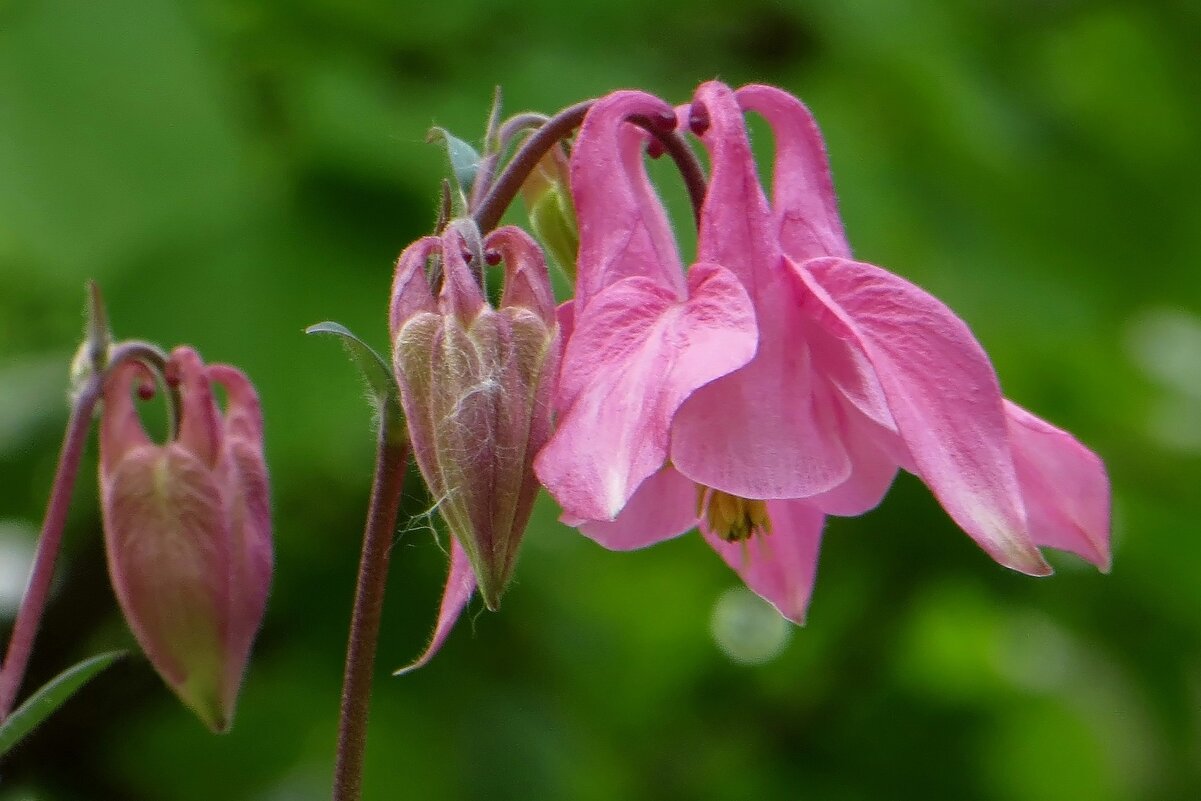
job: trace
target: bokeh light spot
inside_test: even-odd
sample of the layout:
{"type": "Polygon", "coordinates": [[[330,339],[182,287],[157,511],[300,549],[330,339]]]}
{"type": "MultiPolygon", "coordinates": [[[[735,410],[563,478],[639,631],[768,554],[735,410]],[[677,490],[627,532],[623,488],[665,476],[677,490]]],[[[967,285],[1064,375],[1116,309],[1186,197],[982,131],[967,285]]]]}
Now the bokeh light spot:
{"type": "Polygon", "coordinates": [[[736,587],[728,590],[720,596],[715,604],[711,620],[711,630],[716,644],[731,661],[744,665],[760,665],[768,662],[780,655],[791,638],[792,625],[786,620],[768,603],[744,587],[736,587]]]}

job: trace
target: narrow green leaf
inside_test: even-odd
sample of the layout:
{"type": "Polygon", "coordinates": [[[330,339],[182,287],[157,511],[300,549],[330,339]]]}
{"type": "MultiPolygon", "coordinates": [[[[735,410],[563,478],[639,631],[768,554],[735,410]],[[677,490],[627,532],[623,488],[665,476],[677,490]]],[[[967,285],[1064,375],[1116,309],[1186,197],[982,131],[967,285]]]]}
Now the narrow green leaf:
{"type": "Polygon", "coordinates": [[[306,334],[331,334],[340,338],[348,354],[367,384],[378,412],[383,416],[390,440],[398,443],[404,441],[406,434],[398,384],[388,363],[382,356],[346,327],[336,322],[326,321],[311,326],[304,330],[306,334]]]}
{"type": "Polygon", "coordinates": [[[124,651],[114,651],[91,657],[67,669],[42,687],[29,698],[0,725],[0,755],[5,754],[55,711],[88,681],[126,654],[124,651]]]}

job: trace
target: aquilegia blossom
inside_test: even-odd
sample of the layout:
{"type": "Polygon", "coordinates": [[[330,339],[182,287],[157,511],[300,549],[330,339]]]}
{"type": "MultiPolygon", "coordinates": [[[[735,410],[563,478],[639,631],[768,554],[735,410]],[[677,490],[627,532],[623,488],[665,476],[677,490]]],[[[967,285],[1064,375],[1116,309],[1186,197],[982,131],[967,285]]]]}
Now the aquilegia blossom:
{"type": "Polygon", "coordinates": [[[558,326],[546,263],[538,246],[520,229],[504,226],[482,240],[471,221],[455,220],[441,237],[426,237],[407,247],[397,262],[390,311],[394,363],[414,456],[430,491],[453,536],[450,575],[433,644],[421,661],[431,657],[473,591],[472,572],[487,607],[495,609],[509,580],[538,488],[532,469],[533,457],[549,437],[552,395],[559,357],[558,326]],[[485,260],[504,262],[505,280],[499,308],[492,309],[481,285],[485,260]],[[437,289],[432,289],[427,269],[437,263],[437,289]]]}
{"type": "Polygon", "coordinates": [[[148,379],[142,366],[132,362],[121,365],[106,379],[100,437],[100,487],[108,564],[114,590],[129,625],[154,667],[173,690],[210,728],[221,732],[230,726],[242,678],[266,607],[273,563],[267,470],[263,458],[262,420],[256,391],[240,371],[225,365],[204,365],[195,351],[182,346],[173,352],[166,369],[181,398],[177,437],[162,446],[149,439],[131,401],[131,387],[148,379]],[[226,392],[226,408],[223,416],[213,394],[217,385],[226,392]]]}
{"type": "Polygon", "coordinates": [[[791,95],[767,86],[728,87],[714,81],[700,86],[691,105],[678,112],[709,151],[712,170],[700,220],[697,263],[684,273],[666,216],[646,174],[641,155],[644,138],[627,118],[662,118],[672,107],[644,93],[621,91],[600,100],[587,115],[573,152],[571,180],[580,232],[577,290],[557,398],[559,428],[535,464],[540,478],[584,532],[609,548],[638,548],[681,533],[695,526],[750,586],[792,620],[802,622],[808,604],[825,514],[858,515],[878,505],[900,466],[921,477],[954,520],[998,563],[1034,575],[1051,572],[1037,546],[1070,550],[1104,569],[1108,566],[1109,487],[1101,460],[1073,438],[1003,399],[992,365],[964,322],[930,294],[883,269],[852,260],[839,218],[822,139],[808,110],[791,95]],[[760,186],[742,116],[758,112],[774,130],[776,149],[771,203],[760,186]]]}

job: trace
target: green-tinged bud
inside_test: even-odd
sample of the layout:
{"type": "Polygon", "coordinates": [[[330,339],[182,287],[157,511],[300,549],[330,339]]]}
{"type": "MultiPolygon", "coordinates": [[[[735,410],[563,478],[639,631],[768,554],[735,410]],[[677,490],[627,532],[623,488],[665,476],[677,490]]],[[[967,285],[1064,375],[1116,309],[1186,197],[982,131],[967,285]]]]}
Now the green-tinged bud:
{"type": "Polygon", "coordinates": [[[121,365],[106,377],[100,435],[100,490],[108,563],[114,591],[131,629],[156,670],[186,704],[214,731],[228,730],[251,649],[265,610],[273,562],[267,470],[263,457],[262,422],[257,394],[242,372],[225,365],[204,365],[196,351],[180,346],[167,362],[167,379],[182,395],[182,411],[178,434],[162,446],[149,439],[131,402],[131,390],[145,379],[142,366],[132,361],[121,365]],[[214,393],[219,387],[227,396],[223,412],[214,393]]]}
{"type": "Polygon", "coordinates": [[[509,580],[538,488],[531,461],[550,435],[551,403],[559,355],[558,323],[545,262],[534,240],[515,227],[494,230],[481,244],[472,222],[455,220],[441,237],[426,237],[407,248],[397,263],[390,314],[394,363],[414,456],[443,518],[468,557],[486,605],[495,610],[509,580]],[[499,308],[492,308],[478,280],[480,265],[469,265],[467,259],[504,262],[505,283],[499,308]],[[432,256],[442,260],[442,280],[436,296],[430,287],[425,265],[432,256]]]}
{"type": "Polygon", "coordinates": [[[576,276],[576,262],[579,244],[578,226],[570,191],[570,180],[568,162],[560,144],[556,145],[539,163],[522,185],[521,192],[532,227],[536,235],[573,284],[576,276]]]}

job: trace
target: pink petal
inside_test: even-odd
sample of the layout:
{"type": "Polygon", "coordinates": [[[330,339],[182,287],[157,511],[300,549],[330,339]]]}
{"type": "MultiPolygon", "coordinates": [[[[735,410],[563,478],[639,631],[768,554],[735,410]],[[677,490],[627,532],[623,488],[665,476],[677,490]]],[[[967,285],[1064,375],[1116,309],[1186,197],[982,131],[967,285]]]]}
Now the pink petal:
{"type": "Polygon", "coordinates": [[[697,264],[688,272],[689,299],[679,303],[672,290],[640,276],[621,280],[594,297],[586,309],[577,306],[576,330],[566,349],[560,373],[560,407],[567,407],[556,433],[534,462],[536,474],[568,514],[591,520],[614,520],[640,484],[666,462],[671,419],[682,402],[697,388],[745,364],[753,356],[757,337],[754,315],[744,289],[730,273],[717,265],[697,264]]]}
{"type": "Polygon", "coordinates": [[[522,306],[536,312],[548,325],[555,323],[556,310],[546,263],[541,248],[522,230],[514,226],[505,226],[490,233],[485,240],[485,248],[498,250],[505,263],[506,275],[501,303],[501,307],[522,306]]]}
{"type": "Polygon", "coordinates": [[[1069,434],[1032,415],[1006,399],[1004,403],[1017,474],[1024,498],[1031,534],[1037,544],[1075,553],[1107,572],[1110,565],[1110,487],[1104,465],[1097,455],[1085,447],[1069,434]]]}
{"type": "Polygon", "coordinates": [[[642,276],[670,290],[678,300],[686,296],[683,271],[670,224],[646,173],[643,157],[644,131],[624,121],[634,115],[654,116],[675,113],[665,102],[641,92],[618,91],[598,101],[587,114],[577,137],[571,160],[571,184],[580,236],[576,304],[582,310],[601,289],[626,277],[642,276]]]}
{"type": "Polygon", "coordinates": [[[390,298],[389,329],[393,340],[403,323],[419,313],[435,311],[435,303],[426,272],[428,258],[441,250],[441,240],[437,237],[428,236],[418,240],[405,249],[397,260],[390,298]]]}
{"type": "Polygon", "coordinates": [[[133,405],[131,394],[134,381],[151,377],[146,369],[137,362],[127,362],[120,365],[106,376],[103,391],[104,414],[100,434],[100,457],[103,471],[111,471],[129,451],[152,444],[133,405]]]}
{"type": "Polygon", "coordinates": [[[606,548],[619,551],[639,549],[685,533],[697,525],[697,486],[668,465],[642,482],[616,519],[612,521],[574,521],[584,534],[606,548]]]}
{"type": "Polygon", "coordinates": [[[698,390],[680,407],[673,424],[671,458],[677,469],[697,483],[746,498],[773,499],[807,498],[831,490],[847,480],[852,471],[837,413],[838,403],[833,388],[816,372],[813,353],[803,336],[804,325],[791,286],[784,284],[760,298],[756,311],[760,327],[759,348],[751,364],[698,390]]]}
{"type": "Polygon", "coordinates": [[[768,601],[785,617],[803,626],[814,583],[824,518],[823,514],[804,502],[790,501],[769,501],[767,505],[772,527],[771,534],[756,534],[747,541],[728,543],[701,528],[705,538],[724,560],[742,577],[748,588],[768,601]]]}
{"type": "Polygon", "coordinates": [[[743,110],[756,112],[764,116],[773,130],[776,148],[773,181],[773,210],[779,234],[779,242],[787,255],[797,261],[826,255],[848,257],[850,253],[839,214],[824,143],[815,120],[803,103],[777,88],[751,84],[738,90],[736,96],[743,110]]]}
{"type": "Polygon", "coordinates": [[[182,400],[177,442],[210,467],[215,466],[222,426],[204,363],[196,351],[186,346],[179,346],[172,351],[167,367],[169,379],[177,379],[182,400]]]}
{"type": "Polygon", "coordinates": [[[874,266],[837,258],[824,258],[808,261],[795,271],[823,304],[846,325],[875,367],[896,424],[921,476],[951,517],[997,562],[1020,571],[1041,576],[1050,572],[1030,537],[1010,447],[999,387],[989,359],[964,322],[938,300],[905,280],[874,266]]]}
{"type": "Polygon", "coordinates": [[[426,649],[415,661],[394,671],[393,676],[406,674],[424,666],[436,655],[449,635],[462,611],[470,599],[475,589],[475,578],[466,554],[454,536],[450,537],[451,551],[448,576],[440,606],[437,622],[431,639],[426,649]]]}
{"type": "Polygon", "coordinates": [[[852,473],[843,483],[828,491],[807,499],[811,505],[828,515],[857,516],[879,505],[893,482],[898,468],[898,463],[885,443],[899,439],[895,433],[883,429],[863,416],[850,404],[842,403],[839,409],[841,422],[839,428],[844,434],[844,441],[852,466],[852,473]]]}
{"type": "Polygon", "coordinates": [[[760,184],[741,109],[731,90],[719,82],[708,82],[700,86],[695,94],[691,114],[708,124],[700,137],[709,152],[712,168],[698,232],[698,260],[718,263],[730,270],[742,280],[758,309],[763,297],[776,289],[772,286],[782,271],[778,264],[780,251],[770,209],[760,184]]]}

